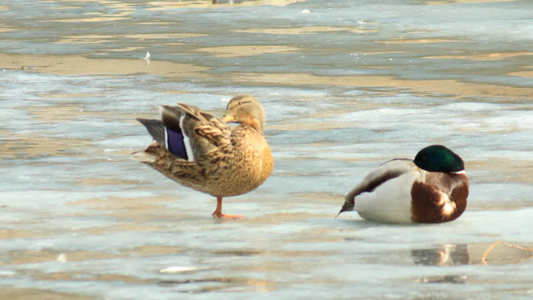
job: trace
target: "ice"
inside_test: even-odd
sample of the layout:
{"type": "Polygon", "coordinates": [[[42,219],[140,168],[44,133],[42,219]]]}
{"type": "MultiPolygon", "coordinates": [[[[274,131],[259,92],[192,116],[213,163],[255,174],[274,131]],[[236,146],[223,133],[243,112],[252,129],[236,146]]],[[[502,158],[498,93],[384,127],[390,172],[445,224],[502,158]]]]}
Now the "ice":
{"type": "Polygon", "coordinates": [[[533,33],[529,1],[237,1],[229,6],[193,1],[122,3],[106,1],[27,1],[0,7],[0,240],[2,292],[16,291],[23,297],[82,297],[110,299],[273,299],[350,298],[373,299],[485,299],[490,298],[525,299],[531,296],[532,263],[531,248],[532,209],[533,127],[530,50],[533,33]],[[275,157],[275,172],[254,192],[224,199],[224,212],[246,216],[240,220],[212,220],[217,198],[183,187],[128,156],[145,148],[152,140],[137,118],[158,118],[160,105],[193,104],[221,117],[230,98],[238,94],[252,94],[262,102],[267,116],[265,134],[275,157]],[[369,172],[391,158],[413,158],[421,148],[431,144],[445,144],[464,158],[471,186],[467,210],[457,221],[441,224],[392,225],[365,221],[354,212],[336,217],[346,193],[369,172]],[[488,252],[486,266],[480,261],[485,251],[497,241],[505,241],[488,252]],[[140,58],[151,53],[150,65],[140,58]]]}

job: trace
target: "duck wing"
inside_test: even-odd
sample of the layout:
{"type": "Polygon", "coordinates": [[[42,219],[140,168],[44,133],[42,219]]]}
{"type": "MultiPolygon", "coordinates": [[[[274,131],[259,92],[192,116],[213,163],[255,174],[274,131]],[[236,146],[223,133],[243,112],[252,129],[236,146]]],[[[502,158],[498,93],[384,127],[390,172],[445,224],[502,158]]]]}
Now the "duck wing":
{"type": "Polygon", "coordinates": [[[192,161],[204,156],[208,152],[214,149],[229,143],[229,138],[231,132],[229,126],[216,117],[206,112],[195,106],[179,103],[178,106],[161,106],[161,121],[166,131],[166,143],[167,149],[177,156],[192,161]],[[180,155],[185,152],[187,155],[180,155]]]}
{"type": "Polygon", "coordinates": [[[346,211],[353,211],[355,202],[355,197],[365,192],[371,192],[387,181],[391,180],[413,170],[414,165],[411,159],[393,159],[383,164],[378,168],[372,171],[357,185],[349,192],[345,196],[345,202],[340,211],[339,214],[346,211]]]}

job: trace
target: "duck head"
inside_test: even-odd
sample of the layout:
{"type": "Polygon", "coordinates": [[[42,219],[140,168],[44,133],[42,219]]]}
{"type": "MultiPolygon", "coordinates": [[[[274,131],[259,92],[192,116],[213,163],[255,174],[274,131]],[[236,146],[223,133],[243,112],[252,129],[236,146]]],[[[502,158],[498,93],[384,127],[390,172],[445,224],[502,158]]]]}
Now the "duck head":
{"type": "Polygon", "coordinates": [[[258,100],[251,96],[247,95],[239,95],[232,98],[227,105],[226,112],[222,120],[223,122],[227,123],[231,122],[235,123],[239,123],[245,125],[250,125],[255,128],[260,132],[263,133],[264,124],[265,120],[265,115],[264,110],[262,106],[258,100]]]}
{"type": "Polygon", "coordinates": [[[420,168],[427,171],[432,172],[436,172],[453,173],[460,172],[464,170],[464,163],[460,156],[444,146],[440,145],[433,145],[425,148],[419,151],[414,160],[414,163],[420,168]]]}

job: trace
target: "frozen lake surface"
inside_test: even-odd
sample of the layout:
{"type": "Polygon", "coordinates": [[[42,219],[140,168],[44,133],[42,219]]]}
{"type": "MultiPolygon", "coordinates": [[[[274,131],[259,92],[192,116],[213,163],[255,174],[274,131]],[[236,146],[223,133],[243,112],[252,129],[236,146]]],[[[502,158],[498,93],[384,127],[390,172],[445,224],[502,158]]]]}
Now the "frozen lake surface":
{"type": "Polygon", "coordinates": [[[530,299],[533,295],[531,252],[501,244],[492,249],[484,265],[482,255],[494,242],[502,241],[524,248],[533,248],[533,5],[532,1],[448,0],[440,1],[408,0],[256,1],[160,1],[27,1],[0,3],[0,298],[7,299],[412,299],[530,299]],[[135,118],[157,116],[159,104],[191,103],[221,116],[229,98],[244,92],[260,99],[267,114],[266,136],[275,156],[275,170],[265,184],[249,194],[225,199],[224,212],[246,216],[241,220],[212,220],[215,198],[177,185],[149,167],[129,159],[129,153],[145,148],[151,139],[135,118]],[[445,144],[464,158],[471,185],[468,209],[459,220],[445,224],[400,226],[363,221],[356,213],[335,217],[343,202],[343,196],[371,170],[392,157],[413,157],[424,145],[445,144]],[[151,60],[141,59],[150,51],[151,60]]]}

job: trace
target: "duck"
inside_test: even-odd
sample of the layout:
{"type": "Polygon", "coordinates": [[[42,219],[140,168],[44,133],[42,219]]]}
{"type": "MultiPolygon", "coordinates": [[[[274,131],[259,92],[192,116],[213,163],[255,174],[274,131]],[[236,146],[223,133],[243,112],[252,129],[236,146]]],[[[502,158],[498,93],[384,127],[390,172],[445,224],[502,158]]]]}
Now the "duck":
{"type": "Polygon", "coordinates": [[[215,218],[241,218],[241,215],[227,215],[222,213],[222,198],[245,194],[259,187],[272,173],[274,165],[272,152],[264,136],[265,112],[259,101],[251,95],[237,95],[228,102],[225,115],[221,119],[192,105],[180,103],[176,106],[160,106],[160,119],[137,119],[147,130],[154,140],[146,149],[132,153],[133,159],[147,164],[167,177],[186,187],[214,196],[217,200],[217,207],[211,215],[215,218]],[[236,122],[236,126],[229,125],[236,122]]]}
{"type": "Polygon", "coordinates": [[[363,219],[367,220],[390,223],[441,223],[455,220],[461,216],[466,209],[469,190],[469,181],[464,167],[464,163],[461,157],[443,145],[432,145],[421,149],[413,159],[397,158],[384,163],[378,168],[370,172],[364,179],[345,195],[345,202],[339,213],[356,210],[363,219]]]}

